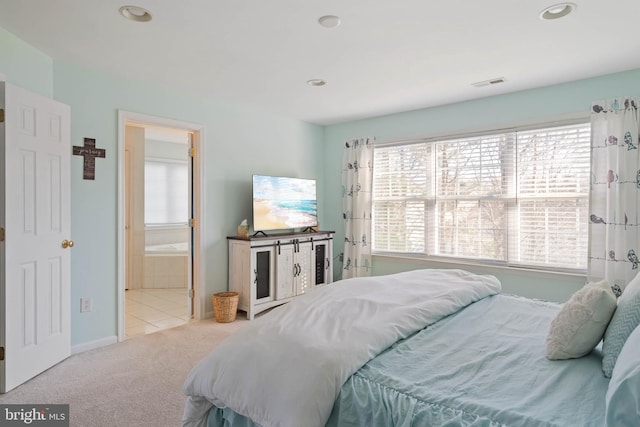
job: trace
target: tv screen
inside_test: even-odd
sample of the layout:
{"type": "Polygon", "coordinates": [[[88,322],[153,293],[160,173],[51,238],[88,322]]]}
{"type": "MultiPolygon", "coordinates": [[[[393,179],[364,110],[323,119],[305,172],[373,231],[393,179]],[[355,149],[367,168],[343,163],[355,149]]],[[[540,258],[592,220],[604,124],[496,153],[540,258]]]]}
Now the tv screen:
{"type": "Polygon", "coordinates": [[[318,225],[316,193],[316,181],[312,179],[306,179],[257,175],[253,175],[253,226],[255,231],[264,231],[269,230],[313,227],[318,225]]]}

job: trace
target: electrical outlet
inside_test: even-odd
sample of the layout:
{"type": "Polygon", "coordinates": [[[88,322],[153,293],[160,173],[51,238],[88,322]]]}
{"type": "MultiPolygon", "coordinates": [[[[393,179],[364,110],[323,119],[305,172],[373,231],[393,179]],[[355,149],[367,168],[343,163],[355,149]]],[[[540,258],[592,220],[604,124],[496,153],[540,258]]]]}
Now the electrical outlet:
{"type": "Polygon", "coordinates": [[[87,312],[91,312],[92,310],[92,302],[90,297],[83,297],[85,298],[81,298],[81,303],[80,312],[82,313],[87,312]]]}

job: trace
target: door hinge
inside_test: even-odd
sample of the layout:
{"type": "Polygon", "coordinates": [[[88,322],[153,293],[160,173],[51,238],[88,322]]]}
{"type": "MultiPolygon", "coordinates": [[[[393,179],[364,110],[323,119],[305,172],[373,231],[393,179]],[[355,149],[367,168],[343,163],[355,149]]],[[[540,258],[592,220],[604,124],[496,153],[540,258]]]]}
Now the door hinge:
{"type": "Polygon", "coordinates": [[[197,157],[196,156],[196,152],[195,148],[191,147],[190,149],[189,147],[189,156],[193,158],[197,157]]]}
{"type": "Polygon", "coordinates": [[[0,109],[0,123],[4,123],[5,119],[5,113],[4,109],[0,109]]]}
{"type": "Polygon", "coordinates": [[[0,361],[4,361],[5,359],[5,354],[4,354],[5,352],[4,347],[0,347],[0,361]]]}
{"type": "Polygon", "coordinates": [[[0,228],[0,242],[4,242],[5,240],[5,230],[4,228],[0,228]]]}
{"type": "Polygon", "coordinates": [[[195,218],[191,218],[189,221],[189,225],[192,229],[193,228],[196,226],[196,222],[195,218]]]}
{"type": "Polygon", "coordinates": [[[193,298],[194,297],[193,293],[194,295],[193,289],[189,289],[188,292],[188,296],[189,298],[193,298]]]}

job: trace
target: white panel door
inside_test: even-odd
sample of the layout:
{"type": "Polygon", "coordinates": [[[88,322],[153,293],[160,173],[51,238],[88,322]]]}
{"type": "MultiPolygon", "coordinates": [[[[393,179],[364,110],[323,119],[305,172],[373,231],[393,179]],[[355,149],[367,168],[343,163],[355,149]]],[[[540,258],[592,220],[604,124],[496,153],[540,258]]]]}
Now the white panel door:
{"type": "Polygon", "coordinates": [[[0,345],[4,350],[4,360],[0,362],[0,392],[7,392],[64,359],[70,355],[70,247],[63,248],[62,241],[70,241],[70,110],[68,106],[9,84],[0,82],[0,102],[4,111],[4,123],[0,124],[0,138],[2,171],[0,225],[5,231],[5,241],[0,244],[2,262],[0,266],[0,300],[3,318],[0,330],[0,345]]]}

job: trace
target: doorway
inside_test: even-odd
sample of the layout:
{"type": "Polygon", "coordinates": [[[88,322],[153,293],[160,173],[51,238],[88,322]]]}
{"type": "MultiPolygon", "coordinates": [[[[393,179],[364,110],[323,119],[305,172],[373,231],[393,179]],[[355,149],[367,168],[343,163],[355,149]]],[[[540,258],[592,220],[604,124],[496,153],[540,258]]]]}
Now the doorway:
{"type": "Polygon", "coordinates": [[[120,111],[119,117],[119,147],[120,151],[119,178],[120,203],[119,208],[119,272],[118,341],[184,324],[193,319],[200,319],[202,314],[202,297],[200,250],[202,228],[200,211],[202,204],[201,151],[203,128],[199,125],[120,111]]]}

